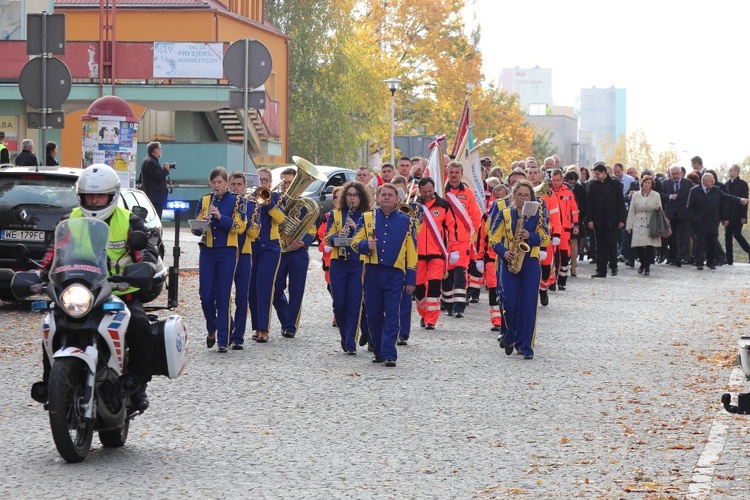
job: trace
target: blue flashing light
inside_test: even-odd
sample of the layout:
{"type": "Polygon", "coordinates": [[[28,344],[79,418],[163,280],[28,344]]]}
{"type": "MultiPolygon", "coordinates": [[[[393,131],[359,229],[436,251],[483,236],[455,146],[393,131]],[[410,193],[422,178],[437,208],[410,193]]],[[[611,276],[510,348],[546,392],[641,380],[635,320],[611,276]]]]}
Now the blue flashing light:
{"type": "Polygon", "coordinates": [[[31,310],[35,312],[40,311],[47,311],[49,308],[49,302],[47,301],[34,301],[31,305],[31,310]]]}
{"type": "Polygon", "coordinates": [[[183,201],[168,201],[165,208],[172,210],[185,210],[189,209],[189,202],[183,201]]]}
{"type": "Polygon", "coordinates": [[[121,311],[125,309],[125,305],[123,302],[117,301],[111,301],[109,302],[105,302],[102,307],[104,311],[121,311]]]}

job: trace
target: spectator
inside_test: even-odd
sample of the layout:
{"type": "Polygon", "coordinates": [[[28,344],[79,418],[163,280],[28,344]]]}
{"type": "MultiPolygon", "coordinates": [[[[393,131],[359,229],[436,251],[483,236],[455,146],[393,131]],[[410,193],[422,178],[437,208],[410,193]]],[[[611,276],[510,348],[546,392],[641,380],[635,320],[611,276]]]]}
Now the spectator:
{"type": "Polygon", "coordinates": [[[50,166],[56,166],[60,163],[55,159],[58,153],[57,144],[51,141],[46,144],[46,152],[45,165],[50,166]]]}
{"type": "Polygon", "coordinates": [[[160,142],[155,141],[148,143],[147,150],[148,155],[144,159],[141,166],[141,177],[142,189],[154,206],[159,217],[161,219],[163,210],[167,200],[167,176],[169,176],[171,168],[170,164],[164,162],[160,167],[159,160],[162,155],[162,148],[160,142]]]}
{"type": "Polygon", "coordinates": [[[15,162],[15,166],[38,166],[38,161],[37,157],[33,154],[34,146],[34,142],[30,139],[24,139],[22,142],[22,152],[16,157],[15,162]]]}
{"type": "Polygon", "coordinates": [[[651,236],[649,228],[652,214],[657,211],[662,209],[661,199],[658,193],[653,189],[654,179],[649,175],[644,175],[641,181],[641,188],[632,196],[627,219],[626,228],[628,233],[632,235],[631,245],[636,251],[640,265],[638,274],[650,275],[650,266],[654,262],[655,248],[661,246],[661,238],[651,236]]]}
{"type": "Polygon", "coordinates": [[[5,144],[5,132],[0,132],[0,165],[6,164],[10,164],[10,153],[8,149],[5,144]]]}

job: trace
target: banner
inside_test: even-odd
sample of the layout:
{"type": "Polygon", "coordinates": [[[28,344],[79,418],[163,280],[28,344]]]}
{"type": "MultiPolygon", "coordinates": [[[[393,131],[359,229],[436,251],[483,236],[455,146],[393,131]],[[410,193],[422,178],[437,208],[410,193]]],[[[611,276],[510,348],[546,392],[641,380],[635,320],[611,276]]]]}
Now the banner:
{"type": "Polygon", "coordinates": [[[99,117],[87,116],[83,118],[82,150],[83,154],[82,164],[84,168],[96,163],[103,163],[109,165],[117,172],[123,187],[134,187],[136,166],[138,122],[124,117],[104,116],[99,117]]]}
{"type": "Polygon", "coordinates": [[[469,129],[470,117],[470,110],[468,98],[465,101],[459,122],[456,138],[453,144],[450,156],[457,158],[462,143],[469,129]]]}
{"type": "Polygon", "coordinates": [[[188,43],[166,42],[154,42],[153,57],[153,78],[202,78],[219,79],[223,78],[223,43],[188,43]]]}
{"type": "Polygon", "coordinates": [[[423,175],[431,177],[434,181],[435,187],[435,194],[441,197],[445,196],[443,186],[444,182],[443,168],[443,149],[441,143],[446,140],[445,134],[436,138],[429,146],[432,151],[425,174],[423,175]]]}

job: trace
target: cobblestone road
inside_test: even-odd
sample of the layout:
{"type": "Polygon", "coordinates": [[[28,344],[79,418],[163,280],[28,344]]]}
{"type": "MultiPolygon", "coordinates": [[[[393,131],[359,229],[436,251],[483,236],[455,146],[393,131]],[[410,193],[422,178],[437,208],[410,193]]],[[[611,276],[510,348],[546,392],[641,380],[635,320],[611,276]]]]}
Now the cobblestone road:
{"type": "MultiPolygon", "coordinates": [[[[592,266],[582,265],[565,292],[552,293],[550,307],[540,309],[535,360],[526,361],[515,355],[506,358],[489,329],[486,292],[463,320],[443,317],[433,333],[414,327],[409,346],[400,349],[397,369],[372,364],[366,351],[352,358],[341,353],[337,332],[332,329],[330,301],[324,287],[318,252],[313,250],[300,333],[295,339],[283,339],[275,322],[270,342],[221,355],[204,347],[205,332],[197,294],[197,276],[187,270],[181,278],[181,306],[190,334],[190,363],[180,380],[156,379],[150,386],[151,409],[132,423],[127,446],[114,450],[103,449],[95,437],[91,453],[83,464],[66,465],[56,453],[43,407],[29,399],[29,388],[42,374],[37,328],[40,317],[15,304],[0,304],[0,449],[0,497],[25,498],[57,497],[234,498],[348,498],[667,497],[729,498],[750,492],[750,419],[721,413],[719,396],[727,390],[739,333],[747,331],[750,265],[739,265],[701,272],[656,265],[647,279],[626,268],[615,278],[591,281],[592,266]],[[720,450],[705,469],[695,468],[710,446],[720,450]]],[[[197,265],[194,241],[184,237],[183,269],[197,265]]]]}

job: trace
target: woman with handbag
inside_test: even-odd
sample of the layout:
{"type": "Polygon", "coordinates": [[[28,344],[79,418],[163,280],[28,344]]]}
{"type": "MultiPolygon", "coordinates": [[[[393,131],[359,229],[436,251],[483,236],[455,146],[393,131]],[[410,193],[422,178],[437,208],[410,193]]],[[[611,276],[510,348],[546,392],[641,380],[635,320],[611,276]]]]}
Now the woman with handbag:
{"type": "MultiPolygon", "coordinates": [[[[654,262],[655,248],[661,247],[661,239],[658,233],[652,237],[653,214],[662,210],[660,195],[654,189],[654,179],[649,175],[644,175],[641,179],[641,189],[632,196],[625,229],[632,235],[631,247],[635,249],[640,265],[638,274],[650,275],[650,266],[654,262]]],[[[656,215],[663,217],[663,213],[656,215]]]]}

